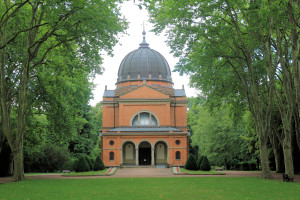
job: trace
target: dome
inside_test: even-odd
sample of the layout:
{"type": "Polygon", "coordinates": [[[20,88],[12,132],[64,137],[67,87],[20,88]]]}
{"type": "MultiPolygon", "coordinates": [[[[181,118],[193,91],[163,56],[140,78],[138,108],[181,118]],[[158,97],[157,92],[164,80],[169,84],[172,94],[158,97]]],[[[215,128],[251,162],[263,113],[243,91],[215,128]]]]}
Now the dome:
{"type": "Polygon", "coordinates": [[[139,48],[127,54],[122,61],[119,67],[118,76],[118,82],[126,81],[131,80],[150,80],[148,79],[155,80],[161,80],[171,82],[171,72],[168,63],[164,57],[158,52],[150,48],[149,49],[149,45],[145,40],[145,31],[143,31],[143,40],[139,48]]]}

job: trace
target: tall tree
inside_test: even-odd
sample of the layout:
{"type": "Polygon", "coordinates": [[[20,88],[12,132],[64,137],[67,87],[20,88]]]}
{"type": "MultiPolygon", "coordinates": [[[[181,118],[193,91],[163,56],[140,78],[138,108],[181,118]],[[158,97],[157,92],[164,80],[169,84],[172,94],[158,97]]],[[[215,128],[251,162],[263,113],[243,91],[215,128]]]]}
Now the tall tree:
{"type": "MultiPolygon", "coordinates": [[[[100,50],[104,50],[111,53],[112,47],[117,41],[117,34],[123,31],[126,26],[126,22],[122,18],[119,12],[117,0],[105,1],[98,0],[88,1],[81,0],[71,1],[42,0],[38,1],[20,0],[13,1],[3,0],[0,7],[0,51],[1,49],[0,64],[1,124],[1,128],[8,141],[13,153],[14,161],[14,176],[16,181],[24,180],[23,161],[23,143],[26,124],[26,112],[31,105],[28,104],[28,97],[32,95],[39,99],[41,94],[33,94],[29,85],[36,80],[34,79],[43,69],[42,64],[45,68],[57,59],[56,54],[50,54],[59,48],[64,47],[64,51],[70,47],[71,51],[81,64],[80,66],[85,66],[87,70],[94,69],[99,72],[99,64],[101,64],[100,50]]],[[[58,59],[64,59],[63,56],[58,59]]],[[[54,75],[50,73],[49,76],[54,75]]]]}
{"type": "Polygon", "coordinates": [[[209,160],[215,164],[223,164],[227,170],[228,163],[233,157],[237,157],[241,149],[241,143],[242,141],[240,137],[243,135],[244,130],[239,128],[238,124],[234,122],[230,115],[229,109],[224,107],[214,109],[210,113],[207,108],[198,105],[193,107],[188,112],[188,116],[193,116],[197,119],[195,124],[191,127],[193,132],[192,139],[194,145],[196,144],[199,148],[199,155],[206,155],[209,159],[209,160]]]}
{"type": "Polygon", "coordinates": [[[215,99],[220,99],[219,102],[223,99],[233,99],[237,104],[246,100],[249,108],[253,116],[260,143],[260,155],[262,167],[262,178],[271,178],[271,175],[268,160],[267,142],[270,131],[270,123],[273,104],[274,88],[270,87],[269,77],[266,69],[263,64],[264,59],[262,56],[258,38],[254,30],[243,17],[243,12],[247,11],[249,12],[257,7],[252,7],[251,1],[234,1],[226,0],[209,2],[189,1],[178,1],[168,0],[166,1],[150,1],[147,5],[152,21],[156,24],[155,32],[162,32],[165,28],[169,37],[168,43],[174,55],[181,58],[176,68],[183,73],[187,73],[191,75],[191,80],[196,86],[201,88],[204,94],[215,99]]]}

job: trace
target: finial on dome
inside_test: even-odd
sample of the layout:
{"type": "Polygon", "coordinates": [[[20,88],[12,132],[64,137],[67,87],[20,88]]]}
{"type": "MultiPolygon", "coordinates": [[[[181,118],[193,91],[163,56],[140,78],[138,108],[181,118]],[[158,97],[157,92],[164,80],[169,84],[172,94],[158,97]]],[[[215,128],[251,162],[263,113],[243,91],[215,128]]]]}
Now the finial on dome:
{"type": "Polygon", "coordinates": [[[140,42],[140,48],[142,47],[146,48],[144,47],[149,47],[149,45],[146,41],[145,37],[146,33],[144,23],[143,21],[143,30],[142,34],[143,36],[143,40],[141,44],[140,42]]]}

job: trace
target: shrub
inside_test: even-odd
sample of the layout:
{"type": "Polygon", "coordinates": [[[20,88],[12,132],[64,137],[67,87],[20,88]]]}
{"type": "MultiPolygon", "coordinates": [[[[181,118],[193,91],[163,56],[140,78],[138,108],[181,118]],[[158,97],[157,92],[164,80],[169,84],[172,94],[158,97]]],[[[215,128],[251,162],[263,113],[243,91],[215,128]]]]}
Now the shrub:
{"type": "Polygon", "coordinates": [[[78,172],[85,172],[90,171],[90,170],[89,166],[84,156],[79,156],[79,159],[76,161],[75,166],[75,171],[78,172]]]}
{"type": "Polygon", "coordinates": [[[207,157],[205,156],[204,156],[200,166],[200,169],[204,171],[210,171],[211,169],[211,167],[207,157]]]}
{"type": "Polygon", "coordinates": [[[240,163],[236,163],[231,169],[235,170],[239,170],[240,172],[241,168],[241,163],[239,162],[240,163]]]}
{"type": "Polygon", "coordinates": [[[252,162],[250,163],[249,164],[250,170],[257,170],[257,166],[256,163],[252,162]]]}
{"type": "Polygon", "coordinates": [[[204,157],[205,156],[201,156],[198,160],[197,162],[197,166],[198,170],[201,170],[200,166],[201,166],[202,161],[204,157]]]}
{"type": "Polygon", "coordinates": [[[75,166],[76,162],[77,161],[73,159],[69,159],[69,161],[65,162],[62,166],[62,170],[67,170],[74,171],[75,166]]]}
{"type": "Polygon", "coordinates": [[[249,163],[248,162],[244,162],[240,165],[242,166],[242,170],[245,171],[249,171],[250,169],[249,163]]]}
{"type": "Polygon", "coordinates": [[[197,170],[197,165],[196,160],[193,154],[190,154],[187,160],[185,165],[185,169],[192,170],[197,170]]]}
{"type": "Polygon", "coordinates": [[[99,154],[96,158],[96,159],[94,163],[93,170],[96,171],[104,170],[105,168],[104,164],[101,159],[100,155],[99,154]]]}
{"type": "Polygon", "coordinates": [[[51,144],[47,144],[47,143],[40,146],[31,148],[25,147],[24,148],[24,168],[25,172],[51,172],[60,171],[64,169],[65,163],[69,162],[71,157],[67,148],[68,147],[51,144]]]}
{"type": "Polygon", "coordinates": [[[93,168],[93,166],[91,160],[90,161],[89,157],[85,156],[85,158],[89,166],[90,170],[94,169],[93,168]]]}

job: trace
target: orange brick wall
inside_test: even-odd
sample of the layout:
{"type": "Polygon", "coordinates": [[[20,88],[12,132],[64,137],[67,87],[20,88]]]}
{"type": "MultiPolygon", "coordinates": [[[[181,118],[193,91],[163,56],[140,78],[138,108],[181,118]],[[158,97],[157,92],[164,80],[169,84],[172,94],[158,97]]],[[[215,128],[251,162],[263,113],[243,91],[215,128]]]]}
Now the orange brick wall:
{"type": "Polygon", "coordinates": [[[138,148],[138,144],[143,141],[148,141],[154,148],[155,143],[159,141],[163,141],[167,144],[168,148],[168,153],[169,159],[168,164],[174,166],[172,165],[177,165],[184,166],[188,156],[188,149],[187,145],[188,137],[184,135],[180,135],[172,136],[173,135],[166,136],[144,135],[135,135],[133,136],[103,136],[102,151],[102,157],[103,161],[106,166],[119,166],[121,163],[121,152],[122,144],[127,141],[132,141],[136,145],[135,148],[138,148]],[[181,159],[176,161],[175,157],[176,151],[181,151],[181,159]],[[116,158],[112,161],[109,160],[109,153],[114,152],[116,158]],[[112,139],[114,141],[114,145],[110,145],[109,143],[112,139]],[[175,142],[176,140],[180,140],[180,144],[178,146],[175,142]]]}
{"type": "Polygon", "coordinates": [[[119,126],[131,126],[130,122],[131,120],[138,112],[143,111],[149,111],[153,113],[157,116],[160,125],[165,126],[170,125],[170,116],[167,114],[170,113],[170,105],[169,103],[166,103],[162,104],[134,104],[136,105],[130,104],[120,104],[119,126]]]}
{"type": "MultiPolygon", "coordinates": [[[[102,138],[102,157],[103,161],[106,166],[119,166],[121,163],[121,151],[123,142],[127,141],[131,141],[137,145],[142,141],[149,141],[152,146],[158,141],[165,141],[168,147],[169,165],[185,165],[188,155],[187,117],[187,108],[186,104],[171,104],[171,99],[176,100],[186,100],[186,97],[171,97],[146,86],[142,86],[119,97],[113,98],[103,98],[104,101],[110,102],[114,101],[114,104],[108,103],[103,103],[103,132],[104,134],[102,138]],[[141,133],[140,135],[114,135],[108,135],[106,131],[114,127],[125,126],[131,126],[131,120],[137,113],[142,111],[149,111],[155,115],[158,119],[160,126],[167,126],[174,127],[175,125],[184,132],[180,135],[176,134],[172,135],[172,133],[163,135],[145,135],[145,133],[141,133]],[[181,160],[176,160],[175,156],[178,150],[181,155],[181,160]],[[109,152],[114,152],[114,160],[109,160],[109,152]],[[181,141],[179,145],[175,144],[176,139],[181,141]],[[114,146],[108,143],[112,140],[114,141],[114,146]],[[138,103],[134,103],[137,99],[141,99],[138,103]],[[147,101],[144,104],[143,100],[147,101]]],[[[118,84],[117,87],[122,87],[132,85],[142,85],[143,81],[127,81],[118,84]]],[[[147,81],[147,85],[151,85],[151,84],[171,87],[173,83],[160,81],[147,81]]]]}

